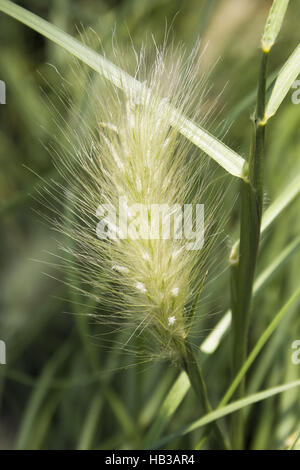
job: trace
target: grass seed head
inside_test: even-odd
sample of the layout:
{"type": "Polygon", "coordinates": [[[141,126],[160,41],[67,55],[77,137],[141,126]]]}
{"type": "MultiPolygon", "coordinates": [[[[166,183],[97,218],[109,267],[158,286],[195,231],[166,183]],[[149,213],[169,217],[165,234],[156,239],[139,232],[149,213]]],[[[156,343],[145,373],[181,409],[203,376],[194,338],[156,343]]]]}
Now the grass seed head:
{"type": "MultiPolygon", "coordinates": [[[[198,44],[188,58],[183,49],[172,46],[160,49],[155,45],[155,56],[150,64],[145,58],[145,49],[140,54],[133,74],[145,85],[145,92],[136,97],[133,93],[125,93],[102,79],[84,81],[84,109],[88,110],[89,118],[80,109],[71,114],[74,125],[63,123],[59,127],[66,143],[63,151],[58,152],[57,165],[65,183],[56,185],[56,198],[60,199],[62,190],[66,189],[66,209],[63,219],[63,230],[73,242],[64,249],[72,256],[73,264],[72,276],[79,276],[83,294],[94,295],[101,305],[97,318],[118,328],[131,328],[130,339],[142,335],[148,351],[159,351],[175,360],[181,353],[181,348],[190,330],[195,308],[193,301],[197,295],[206,271],[216,231],[216,210],[220,203],[220,192],[216,193],[206,158],[170,124],[173,106],[195,121],[203,123],[208,114],[205,98],[205,82],[199,71],[200,54],[198,44]],[[183,237],[165,237],[163,229],[151,208],[158,205],[166,208],[174,235],[177,227],[176,211],[188,204],[204,204],[204,246],[198,250],[187,250],[187,240],[183,237]],[[141,236],[143,221],[157,236],[147,240],[141,236]],[[124,227],[116,222],[126,218],[128,234],[124,237],[124,227]],[[96,228],[104,230],[110,237],[100,239],[96,228]],[[115,208],[115,215],[110,214],[110,208],[115,208]],[[206,109],[206,117],[200,116],[206,109]]],[[[115,56],[122,65],[121,54],[115,56]]]]}

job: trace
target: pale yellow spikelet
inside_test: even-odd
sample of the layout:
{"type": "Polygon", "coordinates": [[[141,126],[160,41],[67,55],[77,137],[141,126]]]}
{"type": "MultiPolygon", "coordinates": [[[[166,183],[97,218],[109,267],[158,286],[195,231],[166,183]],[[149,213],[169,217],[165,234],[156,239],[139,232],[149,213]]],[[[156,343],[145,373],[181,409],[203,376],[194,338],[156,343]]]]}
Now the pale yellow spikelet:
{"type": "Polygon", "coordinates": [[[71,213],[67,217],[63,229],[74,240],[75,246],[72,254],[76,260],[76,270],[85,284],[90,286],[103,307],[99,320],[130,327],[135,334],[145,333],[147,346],[151,348],[159,345],[160,350],[175,358],[180,353],[181,343],[186,340],[193,320],[193,301],[198,292],[205,273],[208,254],[214,238],[215,211],[219,198],[213,194],[207,170],[207,160],[178,131],[178,126],[170,127],[170,114],[172,105],[194,120],[200,120],[203,85],[199,70],[199,50],[197,46],[189,58],[179,49],[171,48],[156,49],[156,56],[151,66],[145,65],[144,52],[140,56],[135,76],[145,83],[145,93],[138,98],[125,94],[102,79],[89,95],[89,106],[93,106],[93,122],[86,123],[83,118],[79,129],[71,129],[67,139],[71,146],[60,159],[59,167],[68,185],[71,213]],[[204,246],[196,250],[189,250],[186,246],[192,241],[183,236],[175,236],[180,225],[174,222],[176,214],[187,204],[204,204],[205,216],[204,246]],[[171,222],[170,233],[165,233],[153,208],[154,205],[162,205],[164,213],[171,222]],[[140,235],[148,230],[155,236],[149,239],[140,235]],[[114,207],[116,217],[108,212],[114,207]]]}

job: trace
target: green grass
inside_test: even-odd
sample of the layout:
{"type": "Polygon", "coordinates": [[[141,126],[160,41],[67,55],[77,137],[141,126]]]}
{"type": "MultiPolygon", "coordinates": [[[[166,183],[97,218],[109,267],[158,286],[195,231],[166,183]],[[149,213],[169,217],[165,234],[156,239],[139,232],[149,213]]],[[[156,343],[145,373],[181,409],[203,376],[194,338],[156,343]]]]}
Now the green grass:
{"type": "MultiPolygon", "coordinates": [[[[184,6],[178,1],[123,0],[113,5],[108,1],[87,2],[51,1],[45,7],[35,0],[27,0],[26,7],[38,16],[26,15],[6,1],[0,0],[0,8],[42,34],[38,34],[20,22],[0,12],[1,49],[0,60],[1,77],[7,84],[7,104],[0,108],[1,275],[0,336],[7,344],[7,365],[0,367],[0,448],[37,449],[127,449],[155,447],[185,449],[217,447],[213,436],[209,435],[202,446],[203,427],[217,421],[234,447],[243,446],[250,449],[276,449],[297,447],[300,411],[299,388],[300,366],[292,363],[292,342],[300,337],[299,302],[300,159],[300,106],[292,104],[290,86],[299,73],[297,25],[299,5],[291,1],[278,38],[278,20],[272,35],[277,38],[268,58],[267,92],[264,98],[264,67],[257,104],[257,122],[269,119],[264,140],[264,185],[260,165],[263,153],[250,152],[250,177],[242,172],[243,162],[248,159],[252,127],[250,118],[253,114],[257,94],[260,56],[259,47],[270,2],[259,2],[254,11],[249,0],[234,19],[232,14],[233,2],[189,1],[184,6]],[[227,253],[217,264],[228,267],[231,248],[235,246],[235,257],[240,252],[244,266],[237,276],[238,305],[232,307],[230,297],[230,269],[225,269],[208,288],[205,302],[200,302],[196,312],[202,319],[201,335],[196,340],[199,347],[198,361],[201,365],[212,410],[203,415],[197,397],[190,390],[190,383],[185,373],[159,362],[146,366],[123,354],[121,347],[107,348],[103,339],[104,327],[93,323],[84,314],[102,306],[82,305],[82,299],[57,279],[64,275],[47,252],[58,253],[55,236],[48,225],[43,226],[32,207],[47,216],[49,211],[31,198],[44,184],[37,174],[49,181],[58,178],[47,151],[48,137],[54,131],[53,110],[45,105],[44,93],[54,102],[59,112],[66,113],[56,95],[62,83],[52,64],[66,80],[71,79],[70,67],[73,53],[95,71],[104,74],[111,70],[117,82],[121,72],[82,43],[75,24],[90,27],[98,33],[104,50],[111,50],[111,30],[115,25],[117,40],[131,48],[131,39],[137,48],[155,32],[157,43],[163,40],[166,19],[173,24],[174,41],[183,40],[189,48],[199,33],[210,42],[203,65],[207,72],[220,56],[210,75],[209,105],[229,81],[219,100],[220,111],[212,132],[186,124],[186,135],[220,165],[213,163],[216,174],[221,176],[225,171],[243,177],[244,197],[240,214],[236,199],[240,192],[240,179],[230,175],[230,195],[224,199],[224,213],[229,215],[226,230],[229,239],[227,253]],[[236,350],[247,348],[232,370],[232,340],[229,308],[233,311],[236,350]],[[224,139],[212,140],[216,129],[226,128],[233,121],[224,139]],[[251,207],[262,209],[262,219],[249,217],[251,207]],[[218,324],[226,314],[227,322],[219,335],[218,324]],[[52,27],[50,22],[63,29],[69,36],[52,27]],[[233,243],[240,236],[240,220],[243,220],[240,242],[233,243]],[[41,22],[39,15],[50,23],[41,22]]],[[[81,107],[84,100],[75,86],[72,100],[81,107]]],[[[121,346],[129,332],[115,334],[114,340],[121,346]]],[[[263,141],[258,124],[254,138],[257,145],[263,141]]],[[[138,86],[127,77],[129,86],[138,86]]]]}

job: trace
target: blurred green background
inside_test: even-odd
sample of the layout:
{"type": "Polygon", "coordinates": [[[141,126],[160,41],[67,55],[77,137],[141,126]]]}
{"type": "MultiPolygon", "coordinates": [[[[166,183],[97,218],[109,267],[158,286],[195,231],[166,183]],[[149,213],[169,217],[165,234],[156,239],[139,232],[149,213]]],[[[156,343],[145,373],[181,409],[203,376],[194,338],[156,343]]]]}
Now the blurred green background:
{"type": "MultiPolygon", "coordinates": [[[[0,448],[42,449],[111,448],[128,449],[145,447],[147,433],[177,372],[163,362],[144,367],[121,368],[129,363],[121,348],[107,350],[101,339],[101,328],[82,316],[82,308],[74,303],[74,293],[59,281],[64,275],[52,263],[51,253],[57,253],[56,235],[35,211],[48,212],[32,197],[43,184],[37,174],[49,181],[57,175],[46,147],[54,128],[52,111],[45,104],[44,92],[59,106],[56,93],[60,86],[58,75],[49,63],[54,65],[66,79],[69,75],[71,59],[70,55],[18,22],[0,13],[0,79],[5,81],[7,89],[6,105],[0,105],[0,197],[1,230],[0,235],[1,270],[0,307],[0,339],[5,341],[7,349],[7,365],[0,365],[0,448]]],[[[225,142],[243,156],[247,157],[251,135],[250,115],[253,110],[258,71],[260,39],[271,2],[267,0],[26,0],[18,3],[77,37],[80,29],[90,27],[99,35],[104,49],[111,47],[113,30],[121,46],[130,46],[131,40],[137,48],[154,35],[158,44],[163,41],[167,24],[176,41],[184,41],[188,50],[200,35],[206,48],[202,67],[204,71],[211,71],[209,97],[212,103],[218,95],[217,125],[226,131],[225,142]]],[[[300,105],[291,104],[291,91],[267,130],[265,207],[276,198],[300,169],[300,105]]],[[[291,443],[299,427],[300,407],[299,391],[296,389],[247,409],[247,444],[249,448],[282,448],[291,443]]],[[[300,337],[299,307],[294,306],[250,371],[247,384],[248,393],[299,378],[300,368],[291,362],[291,343],[300,337]]],[[[250,334],[250,345],[254,344],[266,326],[299,284],[300,272],[300,255],[296,253],[254,302],[250,334]]],[[[262,271],[300,232],[300,200],[299,196],[278,219],[263,239],[257,271],[262,271]]],[[[299,41],[299,1],[291,0],[281,33],[270,60],[270,75],[283,64],[299,41]]],[[[217,404],[228,384],[230,369],[229,341],[226,337],[221,346],[205,365],[204,370],[213,404],[217,404]]],[[[203,338],[229,306],[229,273],[227,269],[215,284],[213,296],[200,308],[203,319],[203,338]]],[[[168,434],[198,417],[198,403],[190,391],[164,431],[168,434]]],[[[238,204],[232,205],[239,186],[233,180],[225,212],[229,213],[227,255],[238,232],[238,204]]],[[[193,448],[201,434],[195,432],[172,442],[169,448],[193,448]]]]}

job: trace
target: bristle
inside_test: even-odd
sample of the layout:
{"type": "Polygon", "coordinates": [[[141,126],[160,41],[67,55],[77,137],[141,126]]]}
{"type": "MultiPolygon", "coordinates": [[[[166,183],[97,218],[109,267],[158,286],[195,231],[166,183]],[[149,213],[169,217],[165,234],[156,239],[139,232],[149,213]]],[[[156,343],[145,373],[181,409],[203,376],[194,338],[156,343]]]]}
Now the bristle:
{"type": "MultiPolygon", "coordinates": [[[[112,85],[102,81],[96,96],[94,87],[91,101],[93,108],[93,125],[82,123],[81,129],[71,129],[68,140],[72,145],[72,149],[62,156],[59,165],[71,196],[69,202],[73,215],[62,228],[73,240],[76,246],[74,250],[76,269],[85,282],[90,285],[107,308],[106,323],[117,314],[131,325],[137,333],[144,332],[148,337],[148,343],[158,344],[161,350],[176,355],[177,344],[185,339],[190,328],[190,317],[187,312],[203,276],[213,238],[210,230],[215,222],[215,210],[219,198],[210,198],[211,192],[206,160],[174,127],[170,127],[170,104],[190,117],[199,118],[200,110],[195,111],[196,96],[204,95],[195,52],[187,59],[180,49],[157,49],[155,62],[150,66],[145,66],[143,56],[137,68],[138,79],[145,81],[148,92],[137,99],[133,96],[126,96],[112,85]],[[193,223],[189,231],[182,231],[184,205],[192,207],[197,204],[204,204],[204,245],[194,250],[189,250],[190,239],[185,238],[184,233],[193,234],[193,223]],[[168,231],[160,222],[161,213],[156,210],[162,210],[163,215],[170,223],[168,231]]],[[[186,219],[191,224],[191,208],[186,219]]]]}

